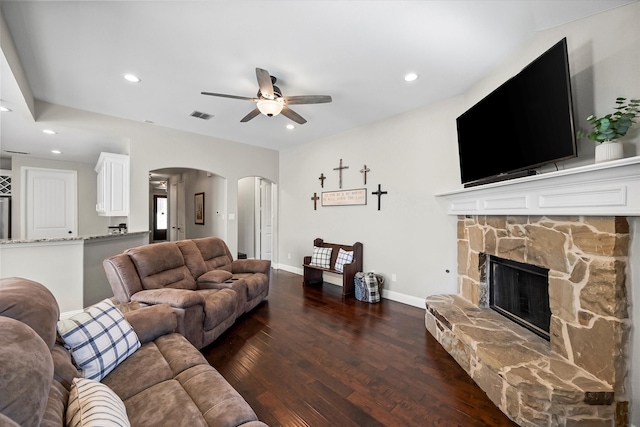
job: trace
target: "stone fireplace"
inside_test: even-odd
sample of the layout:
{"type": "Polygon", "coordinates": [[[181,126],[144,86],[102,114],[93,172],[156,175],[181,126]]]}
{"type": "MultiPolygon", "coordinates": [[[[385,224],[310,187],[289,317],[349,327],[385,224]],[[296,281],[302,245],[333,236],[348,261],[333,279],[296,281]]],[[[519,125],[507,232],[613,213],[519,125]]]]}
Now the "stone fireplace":
{"type": "Polygon", "coordinates": [[[603,170],[602,166],[591,166],[573,183],[537,177],[524,178],[514,183],[493,185],[486,189],[463,190],[445,195],[449,214],[457,214],[458,278],[458,293],[454,295],[434,295],[426,298],[425,326],[504,413],[521,426],[628,426],[628,408],[629,340],[630,328],[627,270],[629,243],[628,208],[619,202],[631,203],[636,217],[640,200],[630,200],[629,193],[638,191],[638,183],[621,176],[620,182],[608,182],[609,189],[593,182],[593,171],[603,170]],[[548,269],[548,287],[551,316],[548,341],[488,308],[489,301],[486,264],[489,255],[548,269]],[[609,202],[616,207],[602,209],[609,202]],[[593,207],[606,215],[594,214],[593,207]],[[615,194],[624,194],[623,198],[611,197],[615,194]],[[583,195],[578,203],[576,194],[583,195]]]}

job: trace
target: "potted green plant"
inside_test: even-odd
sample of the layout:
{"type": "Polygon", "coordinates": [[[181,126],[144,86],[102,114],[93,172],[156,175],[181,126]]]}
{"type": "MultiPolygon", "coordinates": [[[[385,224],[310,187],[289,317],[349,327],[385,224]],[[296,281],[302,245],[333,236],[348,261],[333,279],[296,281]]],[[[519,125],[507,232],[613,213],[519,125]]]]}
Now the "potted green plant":
{"type": "Polygon", "coordinates": [[[627,98],[621,97],[617,97],[615,111],[602,117],[588,116],[587,121],[592,125],[592,132],[588,133],[578,131],[578,138],[586,137],[597,142],[595,158],[596,163],[611,160],[618,159],[623,157],[623,148],[621,143],[617,140],[626,135],[628,130],[636,123],[635,119],[640,115],[640,99],[631,99],[627,101],[627,98]]]}

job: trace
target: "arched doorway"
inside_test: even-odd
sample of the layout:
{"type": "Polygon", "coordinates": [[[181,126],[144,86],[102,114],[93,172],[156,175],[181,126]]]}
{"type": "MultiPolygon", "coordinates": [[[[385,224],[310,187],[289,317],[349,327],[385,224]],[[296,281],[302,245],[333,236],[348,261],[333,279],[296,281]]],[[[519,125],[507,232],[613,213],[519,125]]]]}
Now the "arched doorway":
{"type": "Polygon", "coordinates": [[[152,228],[152,241],[156,242],[165,240],[172,241],[194,238],[214,236],[227,240],[227,233],[225,215],[227,211],[226,188],[226,179],[211,172],[196,169],[175,167],[154,170],[149,172],[149,192],[150,202],[149,223],[152,228]],[[164,237],[161,230],[156,230],[158,224],[163,226],[166,222],[166,231],[164,237]],[[167,202],[163,213],[163,200],[167,202]]]}

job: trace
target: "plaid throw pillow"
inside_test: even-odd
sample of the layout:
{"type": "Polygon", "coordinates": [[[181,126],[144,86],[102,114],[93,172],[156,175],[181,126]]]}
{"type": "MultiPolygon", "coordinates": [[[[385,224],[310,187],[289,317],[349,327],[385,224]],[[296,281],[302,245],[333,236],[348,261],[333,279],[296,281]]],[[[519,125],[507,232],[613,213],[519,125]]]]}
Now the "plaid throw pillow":
{"type": "Polygon", "coordinates": [[[63,340],[66,348],[70,350],[75,364],[81,370],[83,377],[94,380],[99,381],[103,378],[130,355],[134,353],[140,346],[139,339],[131,326],[120,312],[108,298],[101,302],[87,308],[82,312],[68,319],[60,320],[57,324],[58,332],[63,340]]]}
{"type": "Polygon", "coordinates": [[[130,427],[130,423],[128,419],[125,406],[121,399],[107,386],[102,383],[96,381],[83,378],[75,378],[72,383],[69,395],[69,401],[66,412],[67,427],[130,427]]]}
{"type": "Polygon", "coordinates": [[[314,246],[310,265],[319,267],[324,268],[330,269],[330,264],[331,258],[332,248],[328,248],[318,247],[314,246]]]}
{"type": "Polygon", "coordinates": [[[335,268],[336,271],[343,272],[344,265],[347,264],[351,263],[353,260],[353,251],[345,251],[344,249],[340,248],[336,259],[335,268]]]}

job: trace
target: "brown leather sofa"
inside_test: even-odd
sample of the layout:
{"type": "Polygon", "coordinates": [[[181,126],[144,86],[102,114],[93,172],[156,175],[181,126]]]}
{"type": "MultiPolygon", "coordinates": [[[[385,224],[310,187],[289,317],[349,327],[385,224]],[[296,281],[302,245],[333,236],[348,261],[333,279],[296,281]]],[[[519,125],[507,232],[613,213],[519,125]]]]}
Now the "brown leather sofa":
{"type": "MultiPolygon", "coordinates": [[[[248,404],[183,336],[173,332],[177,324],[175,315],[169,306],[163,304],[137,309],[124,313],[125,318],[132,326],[141,344],[139,348],[104,377],[101,382],[110,388],[124,403],[127,418],[132,426],[168,426],[265,427],[248,404]]],[[[22,278],[0,278],[0,425],[9,427],[28,426],[64,427],[72,381],[81,375],[72,362],[71,354],[61,343],[56,327],[59,316],[59,307],[52,293],[41,284],[22,278]]]]}
{"type": "Polygon", "coordinates": [[[200,349],[211,343],[233,324],[239,316],[251,310],[268,296],[270,279],[270,261],[264,260],[233,259],[225,241],[213,237],[152,244],[129,249],[122,254],[108,258],[102,263],[116,299],[121,303],[133,301],[146,305],[169,304],[177,315],[178,321],[177,331],[185,336],[196,348],[200,349]]]}

